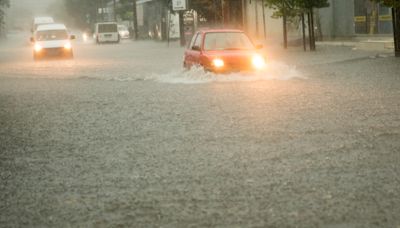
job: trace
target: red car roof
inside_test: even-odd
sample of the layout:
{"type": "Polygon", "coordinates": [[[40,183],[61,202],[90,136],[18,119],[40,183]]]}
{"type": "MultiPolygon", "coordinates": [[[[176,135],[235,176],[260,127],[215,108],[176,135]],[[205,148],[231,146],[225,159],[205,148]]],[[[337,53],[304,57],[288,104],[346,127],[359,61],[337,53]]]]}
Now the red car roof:
{"type": "Polygon", "coordinates": [[[217,32],[243,32],[242,30],[234,29],[200,29],[199,31],[204,33],[217,32]]]}

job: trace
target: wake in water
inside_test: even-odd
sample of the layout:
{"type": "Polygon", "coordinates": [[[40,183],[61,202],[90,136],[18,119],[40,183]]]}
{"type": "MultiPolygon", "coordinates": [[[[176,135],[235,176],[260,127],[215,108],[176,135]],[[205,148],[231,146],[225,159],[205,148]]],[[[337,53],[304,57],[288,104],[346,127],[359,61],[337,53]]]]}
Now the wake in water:
{"type": "Polygon", "coordinates": [[[307,79],[303,76],[295,68],[279,62],[269,62],[265,70],[261,71],[253,72],[234,73],[224,74],[217,74],[209,72],[204,72],[203,68],[199,67],[194,67],[190,70],[186,70],[176,71],[166,74],[162,75],[152,75],[149,79],[164,83],[181,84],[199,84],[215,82],[222,82],[245,81],[254,81],[277,80],[288,80],[297,78],[300,79],[307,79]]]}

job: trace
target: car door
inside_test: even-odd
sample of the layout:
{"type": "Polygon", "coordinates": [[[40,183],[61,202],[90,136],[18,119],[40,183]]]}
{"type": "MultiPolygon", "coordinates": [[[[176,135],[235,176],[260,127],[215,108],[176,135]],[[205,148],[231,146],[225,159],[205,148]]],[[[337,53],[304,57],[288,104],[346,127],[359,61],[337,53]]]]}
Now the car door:
{"type": "Polygon", "coordinates": [[[202,39],[202,35],[199,31],[193,38],[188,48],[185,53],[185,65],[187,65],[189,67],[200,64],[199,60],[200,60],[201,49],[202,39]]]}

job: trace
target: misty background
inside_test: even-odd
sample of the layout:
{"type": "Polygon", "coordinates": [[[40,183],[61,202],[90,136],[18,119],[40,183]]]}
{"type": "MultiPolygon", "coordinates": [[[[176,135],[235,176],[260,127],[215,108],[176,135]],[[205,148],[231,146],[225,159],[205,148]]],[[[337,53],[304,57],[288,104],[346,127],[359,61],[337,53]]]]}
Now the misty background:
{"type": "Polygon", "coordinates": [[[20,30],[25,31],[29,30],[32,22],[32,18],[36,16],[50,16],[54,17],[56,21],[61,21],[67,24],[69,23],[66,16],[66,12],[63,0],[39,0],[35,1],[31,0],[10,0],[10,7],[7,11],[6,23],[6,27],[10,30],[20,30]]]}

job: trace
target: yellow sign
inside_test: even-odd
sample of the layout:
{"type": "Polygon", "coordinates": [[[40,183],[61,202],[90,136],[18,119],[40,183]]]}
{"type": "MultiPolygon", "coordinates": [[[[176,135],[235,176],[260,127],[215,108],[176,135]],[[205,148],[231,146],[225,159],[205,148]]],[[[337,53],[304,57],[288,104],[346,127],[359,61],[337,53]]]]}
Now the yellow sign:
{"type": "Polygon", "coordinates": [[[366,16],[355,16],[354,18],[354,22],[366,22],[366,16]]]}
{"type": "Polygon", "coordinates": [[[383,15],[379,16],[379,21],[392,21],[392,16],[390,15],[383,15]]]}

